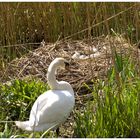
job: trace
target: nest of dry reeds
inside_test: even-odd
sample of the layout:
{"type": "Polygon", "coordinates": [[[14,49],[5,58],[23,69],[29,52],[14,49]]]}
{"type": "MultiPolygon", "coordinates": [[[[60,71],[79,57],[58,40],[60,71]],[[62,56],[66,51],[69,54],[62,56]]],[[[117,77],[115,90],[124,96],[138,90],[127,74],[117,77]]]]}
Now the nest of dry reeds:
{"type": "Polygon", "coordinates": [[[132,46],[123,38],[121,36],[119,37],[106,36],[106,37],[102,36],[100,37],[91,39],[90,42],[87,40],[68,41],[51,44],[43,45],[33,51],[31,51],[27,54],[18,59],[15,59],[9,63],[7,67],[2,73],[1,77],[1,81],[8,81],[17,78],[21,79],[24,78],[31,76],[33,77],[37,77],[45,82],[47,81],[46,78],[47,69],[50,63],[54,58],[59,57],[63,57],[70,61],[70,71],[67,71],[61,70],[61,72],[58,71],[58,75],[57,76],[58,80],[63,80],[67,81],[72,85],[74,89],[78,90],[82,85],[85,82],[90,82],[92,78],[93,79],[97,77],[105,77],[108,70],[112,65],[112,52],[113,48],[119,53],[125,55],[129,53],[133,54],[132,53],[132,51],[136,53],[136,49],[132,46]],[[71,59],[75,52],[76,52],[80,53],[80,55],[84,55],[83,54],[87,56],[91,54],[97,53],[100,55],[93,57],[95,58],[83,59],[71,59]],[[91,51],[94,47],[94,50],[96,47],[96,52],[91,51]]]}
{"type": "Polygon", "coordinates": [[[89,40],[88,39],[82,40],[73,41],[69,40],[64,42],[65,41],[61,41],[54,43],[56,44],[47,44],[45,45],[44,43],[38,48],[33,51],[29,51],[29,53],[25,55],[20,58],[15,59],[9,63],[6,69],[0,73],[1,77],[1,81],[6,82],[6,81],[10,81],[14,79],[23,79],[31,77],[38,78],[43,81],[47,83],[46,75],[48,67],[52,60],[57,57],[63,57],[67,59],[70,63],[70,71],[62,70],[61,69],[61,73],[58,69],[57,79],[59,80],[63,80],[69,82],[72,86],[79,100],[80,98],[85,99],[89,97],[90,99],[90,94],[86,94],[89,92],[83,87],[83,83],[87,83],[90,86],[92,78],[93,80],[101,78],[103,79],[106,78],[107,73],[110,68],[113,64],[113,56],[114,51],[124,56],[127,55],[134,57],[137,57],[137,49],[133,46],[128,43],[128,41],[121,36],[100,36],[102,37],[93,38],[89,40]],[[73,57],[76,52],[80,54],[81,56],[83,55],[87,56],[94,55],[95,53],[95,57],[87,59],[82,59],[73,57]]]}

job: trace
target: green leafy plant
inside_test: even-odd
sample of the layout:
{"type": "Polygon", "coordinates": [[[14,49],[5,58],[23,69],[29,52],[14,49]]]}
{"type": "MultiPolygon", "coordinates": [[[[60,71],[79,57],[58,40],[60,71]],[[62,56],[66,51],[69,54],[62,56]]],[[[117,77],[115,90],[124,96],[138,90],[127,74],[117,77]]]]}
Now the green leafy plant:
{"type": "Polygon", "coordinates": [[[127,59],[122,60],[122,58],[117,54],[115,55],[116,62],[115,64],[118,70],[121,82],[121,87],[122,88],[118,87],[115,77],[115,74],[114,67],[109,71],[108,78],[106,81],[99,80],[94,82],[92,89],[93,96],[94,98],[92,102],[90,101],[87,107],[84,111],[83,113],[76,113],[75,134],[75,136],[80,137],[102,137],[100,138],[107,137],[140,137],[140,126],[139,128],[140,122],[139,120],[140,116],[140,93],[139,95],[140,87],[140,78],[138,78],[136,71],[133,66],[134,63],[130,61],[127,59]]]}
{"type": "MultiPolygon", "coordinates": [[[[0,121],[7,121],[7,123],[0,123],[0,136],[4,138],[4,137],[8,137],[7,138],[12,136],[13,137],[29,137],[29,134],[27,135],[19,133],[20,129],[17,133],[16,131],[17,131],[14,125],[15,124],[8,121],[22,120],[26,120],[29,118],[29,114],[32,106],[37,97],[41,94],[49,89],[49,87],[44,83],[39,80],[33,80],[35,79],[29,80],[20,80],[16,79],[9,84],[2,85],[1,83],[0,88],[0,97],[1,95],[0,101],[1,105],[0,108],[1,112],[0,116],[1,120],[0,121]],[[15,130],[16,133],[12,133],[14,132],[11,130],[15,130]]],[[[39,134],[38,138],[40,136],[39,134]]],[[[37,132],[36,134],[38,134],[37,132]]]]}

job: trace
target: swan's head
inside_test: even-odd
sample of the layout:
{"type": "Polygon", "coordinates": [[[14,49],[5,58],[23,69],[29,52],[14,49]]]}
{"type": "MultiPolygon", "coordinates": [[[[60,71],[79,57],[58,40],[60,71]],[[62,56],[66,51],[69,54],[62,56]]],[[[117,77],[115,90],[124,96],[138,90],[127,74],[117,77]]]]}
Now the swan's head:
{"type": "Polygon", "coordinates": [[[64,69],[68,69],[69,68],[69,64],[67,60],[63,58],[55,58],[52,62],[52,64],[60,67],[64,69]]]}

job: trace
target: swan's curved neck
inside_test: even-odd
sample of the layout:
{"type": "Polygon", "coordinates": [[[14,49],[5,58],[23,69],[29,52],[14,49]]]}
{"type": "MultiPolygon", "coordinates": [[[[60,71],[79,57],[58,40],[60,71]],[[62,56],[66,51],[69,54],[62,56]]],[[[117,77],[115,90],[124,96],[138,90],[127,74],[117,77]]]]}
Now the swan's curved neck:
{"type": "Polygon", "coordinates": [[[58,81],[56,79],[55,73],[56,73],[58,66],[55,64],[51,63],[48,69],[47,76],[48,83],[51,88],[52,89],[56,89],[56,88],[58,85],[58,81]]]}
{"type": "Polygon", "coordinates": [[[64,81],[59,81],[59,83],[56,79],[56,76],[55,75],[57,70],[60,66],[58,63],[52,62],[49,67],[48,69],[47,76],[48,83],[52,90],[67,90],[73,94],[74,94],[73,89],[70,84],[64,81]]]}

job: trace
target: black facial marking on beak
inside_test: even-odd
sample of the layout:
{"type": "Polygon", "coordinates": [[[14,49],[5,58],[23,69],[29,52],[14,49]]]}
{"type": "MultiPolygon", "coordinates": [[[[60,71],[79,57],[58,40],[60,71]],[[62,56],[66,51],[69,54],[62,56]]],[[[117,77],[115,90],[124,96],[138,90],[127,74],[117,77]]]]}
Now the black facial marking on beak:
{"type": "Polygon", "coordinates": [[[70,64],[69,63],[65,61],[64,64],[65,62],[65,69],[67,69],[68,71],[70,64]]]}
{"type": "Polygon", "coordinates": [[[66,64],[64,65],[69,66],[69,63],[67,62],[64,63],[66,64]]]}

